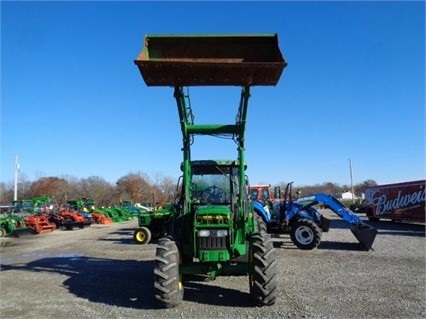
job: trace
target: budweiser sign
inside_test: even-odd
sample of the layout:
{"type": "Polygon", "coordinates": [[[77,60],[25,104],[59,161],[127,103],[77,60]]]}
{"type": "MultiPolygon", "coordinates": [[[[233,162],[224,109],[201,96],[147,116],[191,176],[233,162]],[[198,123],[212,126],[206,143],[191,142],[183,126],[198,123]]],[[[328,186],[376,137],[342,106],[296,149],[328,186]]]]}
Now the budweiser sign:
{"type": "Polygon", "coordinates": [[[390,218],[406,219],[405,218],[421,220],[424,219],[425,211],[426,192],[425,181],[417,181],[415,182],[411,182],[374,186],[366,190],[365,195],[365,204],[375,209],[369,213],[374,213],[374,216],[369,217],[385,217],[386,214],[390,218]]]}
{"type": "Polygon", "coordinates": [[[378,197],[376,212],[376,214],[380,215],[386,212],[395,210],[408,208],[410,207],[419,205],[426,200],[426,194],[425,189],[415,192],[407,194],[403,194],[402,191],[398,191],[398,196],[395,198],[389,198],[384,194],[378,197]]]}

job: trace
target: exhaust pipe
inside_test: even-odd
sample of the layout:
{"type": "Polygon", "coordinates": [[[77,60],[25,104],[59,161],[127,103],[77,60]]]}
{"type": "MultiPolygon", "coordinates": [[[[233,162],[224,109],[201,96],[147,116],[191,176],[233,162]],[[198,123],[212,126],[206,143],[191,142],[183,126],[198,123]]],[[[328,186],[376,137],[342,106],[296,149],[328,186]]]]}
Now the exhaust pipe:
{"type": "Polygon", "coordinates": [[[351,231],[356,238],[359,242],[367,251],[373,249],[371,248],[373,244],[373,243],[378,232],[376,228],[373,227],[362,223],[363,224],[358,224],[352,227],[351,231]]]}

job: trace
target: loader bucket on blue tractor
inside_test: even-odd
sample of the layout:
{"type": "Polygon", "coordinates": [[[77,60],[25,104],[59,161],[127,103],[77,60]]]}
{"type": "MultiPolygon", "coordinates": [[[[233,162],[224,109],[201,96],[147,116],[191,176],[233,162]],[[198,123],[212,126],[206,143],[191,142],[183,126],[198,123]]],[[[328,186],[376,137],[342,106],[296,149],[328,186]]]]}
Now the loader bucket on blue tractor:
{"type": "Polygon", "coordinates": [[[173,35],[167,36],[145,35],[143,49],[134,62],[137,66],[147,86],[168,86],[172,87],[209,85],[210,86],[243,86],[266,85],[276,85],[284,68],[287,64],[279,50],[277,34],[257,34],[253,35],[205,35],[201,36],[193,35],[173,35]]]}
{"type": "Polygon", "coordinates": [[[377,230],[377,229],[364,223],[359,223],[352,227],[351,226],[351,231],[356,238],[359,242],[366,250],[370,250],[372,246],[378,231],[377,230]]]}

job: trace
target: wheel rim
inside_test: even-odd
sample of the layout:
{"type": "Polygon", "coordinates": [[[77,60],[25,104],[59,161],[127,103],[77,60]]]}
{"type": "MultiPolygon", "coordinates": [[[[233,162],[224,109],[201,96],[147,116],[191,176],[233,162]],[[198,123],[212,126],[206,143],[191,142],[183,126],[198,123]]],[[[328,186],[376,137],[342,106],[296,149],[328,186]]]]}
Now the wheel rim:
{"type": "Polygon", "coordinates": [[[142,242],[146,239],[146,237],[145,233],[142,232],[142,231],[138,231],[140,232],[137,232],[136,237],[137,241],[142,242]]]}
{"type": "Polygon", "coordinates": [[[302,227],[297,228],[295,232],[295,236],[298,242],[304,245],[310,244],[314,239],[314,234],[311,228],[304,226],[300,226],[302,227]]]}

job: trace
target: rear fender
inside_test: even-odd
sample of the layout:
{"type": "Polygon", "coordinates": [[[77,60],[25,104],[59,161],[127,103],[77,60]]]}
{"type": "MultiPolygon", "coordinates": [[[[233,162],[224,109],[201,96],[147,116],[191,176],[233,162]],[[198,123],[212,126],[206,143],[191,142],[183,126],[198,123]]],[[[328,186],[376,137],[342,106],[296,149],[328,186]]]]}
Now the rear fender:
{"type": "Polygon", "coordinates": [[[322,219],[322,216],[320,212],[314,208],[312,207],[308,207],[307,209],[307,213],[311,216],[312,220],[316,222],[316,223],[320,223],[322,219]]]}
{"type": "Polygon", "coordinates": [[[309,205],[304,205],[294,202],[288,202],[290,203],[286,203],[286,219],[290,221],[294,219],[305,219],[312,220],[317,223],[317,224],[321,222],[321,216],[320,212],[311,206],[309,205]]]}
{"type": "Polygon", "coordinates": [[[252,204],[253,204],[253,208],[255,212],[256,213],[260,216],[261,216],[265,223],[269,223],[271,220],[270,215],[262,205],[261,203],[257,201],[253,201],[252,204]]]}

